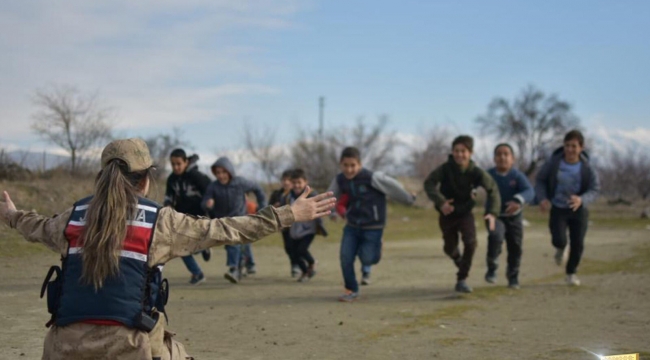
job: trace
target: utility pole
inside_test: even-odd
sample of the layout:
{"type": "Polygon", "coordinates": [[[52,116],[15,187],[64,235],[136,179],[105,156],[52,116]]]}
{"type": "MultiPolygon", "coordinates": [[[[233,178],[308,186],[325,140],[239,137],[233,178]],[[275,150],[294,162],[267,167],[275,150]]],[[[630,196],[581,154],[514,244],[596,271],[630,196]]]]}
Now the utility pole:
{"type": "Polygon", "coordinates": [[[324,107],[325,99],[322,95],[319,99],[319,131],[318,129],[319,140],[321,141],[323,140],[324,124],[324,107]]]}

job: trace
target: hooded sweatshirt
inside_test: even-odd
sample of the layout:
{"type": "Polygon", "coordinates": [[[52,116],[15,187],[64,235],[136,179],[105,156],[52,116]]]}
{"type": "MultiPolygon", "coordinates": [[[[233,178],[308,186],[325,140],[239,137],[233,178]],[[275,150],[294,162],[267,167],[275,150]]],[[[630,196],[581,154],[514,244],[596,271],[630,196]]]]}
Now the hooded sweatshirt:
{"type": "MultiPolygon", "coordinates": [[[[561,147],[554,151],[551,157],[543,166],[537,174],[535,188],[538,203],[548,198],[549,202],[554,199],[556,191],[558,187],[558,175],[564,156],[564,149],[561,147]]],[[[583,206],[586,206],[597,199],[600,189],[600,183],[596,170],[590,165],[589,156],[584,150],[580,155],[579,184],[576,195],[581,196],[583,206]]]]}
{"type": "Polygon", "coordinates": [[[233,165],[227,157],[220,157],[211,167],[214,174],[216,168],[220,167],[226,170],[231,176],[231,180],[225,185],[216,180],[209,185],[203,198],[202,206],[205,208],[211,218],[217,218],[237,216],[242,216],[247,214],[246,199],[246,194],[250,192],[254,192],[260,209],[266,206],[265,194],[257,183],[248,180],[242,177],[237,176],[233,165]],[[209,199],[213,199],[215,204],[212,209],[207,209],[206,204],[209,199]]]}
{"type": "Polygon", "coordinates": [[[183,174],[177,175],[173,173],[168,176],[164,202],[164,206],[172,206],[176,211],[191,215],[200,216],[204,216],[205,213],[201,205],[203,197],[211,181],[209,177],[198,170],[197,161],[199,156],[189,157],[188,166],[183,174]]]}
{"type": "Polygon", "coordinates": [[[499,216],[501,209],[501,201],[498,188],[491,176],[485,171],[475,165],[473,161],[470,162],[467,168],[463,171],[450,154],[447,162],[441,165],[429,174],[424,183],[424,187],[428,196],[435,204],[436,209],[440,211],[444,203],[449,199],[454,199],[452,205],[454,210],[451,216],[462,216],[471,212],[476,203],[474,199],[474,189],[480,186],[486,190],[490,206],[486,209],[486,213],[499,216]]]}

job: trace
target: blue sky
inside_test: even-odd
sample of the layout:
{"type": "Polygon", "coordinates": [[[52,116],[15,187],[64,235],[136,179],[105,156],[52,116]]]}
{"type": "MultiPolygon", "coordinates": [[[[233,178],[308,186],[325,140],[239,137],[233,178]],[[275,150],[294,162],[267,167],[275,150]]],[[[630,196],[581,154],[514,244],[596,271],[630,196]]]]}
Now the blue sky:
{"type": "Polygon", "coordinates": [[[47,146],[32,134],[28,127],[35,109],[30,99],[35,90],[53,84],[73,84],[85,91],[98,90],[104,102],[117,110],[119,133],[131,136],[144,136],[181,126],[197,151],[207,154],[241,147],[242,124],[245,119],[254,126],[275,128],[282,144],[295,140],[298,129],[315,129],[317,122],[317,98],[326,96],[325,120],[328,128],[344,127],[361,115],[373,122],[378,114],[390,115],[390,128],[411,136],[439,125],[461,132],[477,133],[474,121],[494,96],[514,97],[529,83],[571,102],[577,115],[593,135],[650,142],[650,21],[650,1],[323,1],[305,0],[231,1],[221,0],[162,1],[72,1],[55,5],[43,0],[4,3],[0,17],[0,147],[37,149],[47,146]]]}

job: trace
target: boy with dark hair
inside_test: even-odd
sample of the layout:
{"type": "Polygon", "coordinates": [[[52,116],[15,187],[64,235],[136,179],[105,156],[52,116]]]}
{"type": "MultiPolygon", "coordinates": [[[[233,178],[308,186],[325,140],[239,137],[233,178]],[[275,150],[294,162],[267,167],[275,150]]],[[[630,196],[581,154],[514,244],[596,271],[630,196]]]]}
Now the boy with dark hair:
{"type": "MultiPolygon", "coordinates": [[[[501,252],[503,243],[505,238],[508,253],[506,274],[508,281],[508,286],[513,289],[519,289],[519,282],[518,278],[522,252],[523,230],[523,217],[522,212],[524,204],[533,202],[535,193],[532,186],[525,175],[514,167],[514,149],[508,143],[501,143],[496,146],[494,152],[494,161],[496,166],[487,171],[497,184],[501,200],[501,211],[496,221],[494,231],[488,230],[487,269],[485,280],[489,283],[496,283],[496,271],[498,267],[498,258],[501,252]]],[[[486,204],[486,212],[491,206],[489,200],[486,204]]]]}
{"type": "MultiPolygon", "coordinates": [[[[328,235],[324,228],[322,219],[314,221],[302,222],[295,223],[288,229],[288,245],[291,262],[297,264],[301,272],[301,275],[298,281],[303,282],[310,280],[316,273],[315,267],[316,261],[308,250],[316,234],[326,236],[328,235]]],[[[282,199],[281,205],[291,205],[297,200],[308,187],[308,182],[305,171],[301,169],[294,169],[290,176],[293,186],[289,194],[282,199]]],[[[316,192],[312,190],[308,197],[317,196],[316,192]]]]}
{"type": "Polygon", "coordinates": [[[415,201],[415,196],[407,192],[398,181],[380,172],[374,172],[362,167],[361,155],[358,149],[353,147],[347,147],[342,152],[340,159],[340,165],[342,172],[333,179],[328,190],[333,192],[337,198],[347,193],[348,197],[346,212],[346,225],[344,229],[340,252],[340,259],[346,292],[340,297],[338,301],[348,302],[355,301],[358,297],[359,290],[354,267],[356,256],[360,259],[362,266],[367,267],[378,263],[381,257],[382,237],[386,219],[386,197],[410,205],[415,201]]]}
{"type": "Polygon", "coordinates": [[[579,130],[572,130],[565,135],[563,147],[557,149],[540,170],[536,179],[536,191],[541,210],[545,212],[550,209],[549,227],[552,237],[552,243],[556,250],[555,260],[559,267],[563,264],[567,239],[566,231],[568,227],[570,246],[569,257],[566,266],[566,283],[573,286],[580,286],[580,281],[576,274],[584,247],[584,240],[588,225],[588,210],[586,206],[597,199],[600,189],[600,183],[597,173],[590,163],[588,154],[584,150],[584,136],[579,130]]]}
{"type": "Polygon", "coordinates": [[[494,230],[496,217],[500,214],[501,202],[497,186],[489,174],[474,164],[471,158],[473,150],[473,137],[462,135],[454,139],[452,146],[452,152],[447,162],[441,165],[429,174],[424,183],[424,188],[428,196],[434,203],[440,214],[439,223],[442,232],[444,243],[444,251],[454,262],[458,268],[457,281],[455,288],[457,292],[469,293],[473,290],[466,282],[471,266],[474,253],[477,245],[475,223],[472,211],[476,203],[474,192],[477,187],[481,186],[486,190],[490,206],[486,211],[485,219],[490,230],[494,230]],[[462,255],[459,249],[459,233],[461,234],[464,247],[462,255]]]}
{"type": "MultiPolygon", "coordinates": [[[[196,154],[188,157],[183,149],[177,148],[172,151],[170,155],[170,160],[172,171],[167,180],[164,202],[163,206],[170,206],[178,212],[196,216],[205,216],[205,212],[201,206],[201,202],[204,194],[211,181],[208,176],[198,170],[197,162],[199,158],[196,154]]],[[[192,255],[181,257],[185,265],[192,275],[189,282],[193,285],[199,284],[205,280],[205,276],[200,267],[192,255]]],[[[209,261],[211,254],[210,248],[202,251],[202,256],[205,261],[209,261]]]]}
{"type": "MultiPolygon", "coordinates": [[[[259,209],[265,207],[266,203],[265,195],[261,188],[258,184],[236,175],[235,169],[233,165],[227,157],[221,157],[212,165],[211,169],[216,178],[216,180],[210,184],[204,196],[202,204],[211,218],[216,218],[240,216],[247,215],[246,194],[252,192],[255,194],[259,209]]],[[[250,244],[243,245],[226,245],[228,271],[223,276],[232,283],[238,283],[242,275],[239,269],[242,256],[242,250],[246,256],[246,268],[248,274],[254,274],[256,271],[255,265],[250,244]]]]}
{"type": "MultiPolygon", "coordinates": [[[[293,187],[291,177],[293,170],[287,169],[281,175],[281,188],[273,191],[269,198],[269,204],[275,207],[279,207],[284,202],[284,198],[289,195],[293,187]]],[[[301,274],[301,270],[297,263],[294,263],[291,259],[290,248],[291,244],[288,229],[283,229],[281,233],[282,235],[285,252],[289,258],[291,263],[291,276],[295,278],[301,274]]]]}

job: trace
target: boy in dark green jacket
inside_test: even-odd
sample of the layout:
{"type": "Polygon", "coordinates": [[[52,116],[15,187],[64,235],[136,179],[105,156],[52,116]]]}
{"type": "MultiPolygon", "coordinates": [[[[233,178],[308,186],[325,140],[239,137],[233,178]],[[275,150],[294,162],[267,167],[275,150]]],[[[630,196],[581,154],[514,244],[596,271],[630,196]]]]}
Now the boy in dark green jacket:
{"type": "Polygon", "coordinates": [[[480,186],[486,190],[490,206],[487,210],[484,218],[488,223],[488,228],[493,231],[495,224],[495,219],[500,214],[501,204],[498,188],[490,175],[485,171],[475,165],[471,158],[473,150],[473,138],[464,134],[453,140],[452,147],[452,154],[447,162],[443,164],[430,173],[424,183],[425,190],[429,198],[434,202],[436,210],[440,212],[439,223],[443,236],[445,253],[452,259],[458,268],[457,279],[455,290],[459,292],[469,293],[473,290],[466,282],[471,266],[472,260],[477,244],[475,223],[472,210],[475,205],[475,189],[480,186]],[[462,237],[464,248],[462,255],[459,248],[459,232],[462,237]]]}

